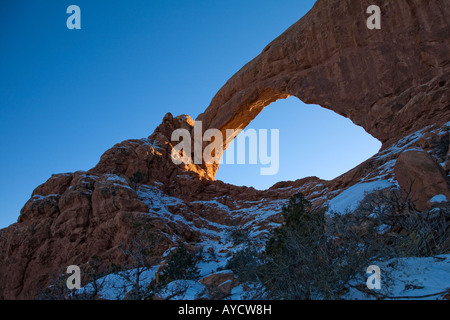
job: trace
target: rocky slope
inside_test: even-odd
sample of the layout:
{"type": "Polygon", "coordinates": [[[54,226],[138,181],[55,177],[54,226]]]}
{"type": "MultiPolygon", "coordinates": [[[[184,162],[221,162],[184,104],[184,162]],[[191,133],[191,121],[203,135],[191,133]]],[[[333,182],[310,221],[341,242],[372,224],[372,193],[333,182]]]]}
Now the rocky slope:
{"type": "MultiPolygon", "coordinates": [[[[365,25],[368,1],[319,0],[308,14],[265,48],[263,52],[228,81],[197,120],[203,120],[203,129],[244,128],[268,103],[294,94],[305,102],[319,104],[349,118],[384,143],[380,152],[360,165],[332,181],[324,181],[314,177],[279,183],[264,191],[230,185],[213,179],[218,166],[196,165],[175,165],[171,158],[173,146],[170,135],[178,127],[193,131],[193,119],[185,115],[174,117],[169,113],[149,138],[121,142],[105,152],[96,166],[89,171],[54,175],[36,189],[21,211],[18,222],[0,231],[0,299],[32,299],[69,265],[85,266],[94,255],[108,264],[127,265],[128,259],[121,247],[133,241],[136,223],[161,236],[154,254],[155,262],[180,242],[188,242],[192,250],[202,249],[210,254],[210,259],[203,261],[209,271],[222,267],[228,253],[237,249],[229,235],[235,229],[246,230],[254,240],[263,239],[265,234],[282,223],[281,208],[291,195],[302,191],[315,206],[328,206],[336,210],[345,210],[356,206],[366,191],[394,186],[410,191],[417,208],[421,210],[432,207],[431,199],[438,195],[450,200],[450,158],[449,141],[450,111],[448,95],[450,69],[450,4],[446,1],[379,1],[382,12],[382,30],[368,30],[365,25]]],[[[221,273],[215,278],[202,281],[209,284],[228,278],[221,273]]]]}

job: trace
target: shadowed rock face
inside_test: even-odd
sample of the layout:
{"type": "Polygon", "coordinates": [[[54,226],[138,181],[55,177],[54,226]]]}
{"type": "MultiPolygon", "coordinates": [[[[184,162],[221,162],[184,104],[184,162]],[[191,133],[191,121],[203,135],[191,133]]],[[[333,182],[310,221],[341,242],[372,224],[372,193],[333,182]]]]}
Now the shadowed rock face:
{"type": "MultiPolygon", "coordinates": [[[[295,96],[307,103],[318,104],[350,119],[380,141],[385,148],[407,134],[433,123],[443,124],[450,116],[448,85],[450,74],[450,4],[447,0],[428,1],[385,0],[381,1],[319,0],[310,12],[266,47],[262,53],[237,72],[218,92],[205,112],[196,119],[203,121],[203,129],[219,128],[225,136],[225,129],[245,128],[267,105],[279,99],[295,96]],[[381,9],[381,30],[369,30],[366,26],[368,5],[377,4],[381,9]]],[[[232,141],[225,141],[225,148],[232,141]]]]}
{"type": "Polygon", "coordinates": [[[163,252],[183,241],[199,247],[222,242],[223,247],[211,246],[212,253],[223,258],[231,247],[226,245],[225,233],[236,226],[258,238],[282,223],[281,207],[290,196],[301,191],[317,208],[355,185],[382,180],[407,190],[417,180],[413,186],[418,208],[429,206],[429,198],[438,194],[450,196],[449,180],[450,160],[449,138],[450,112],[448,95],[450,68],[450,2],[446,0],[427,1],[423,0],[319,0],[308,14],[265,48],[262,53],[234,75],[216,95],[207,110],[196,119],[203,121],[203,130],[214,128],[222,130],[244,128],[269,104],[278,99],[295,96],[308,103],[319,104],[350,119],[384,143],[381,152],[331,182],[312,177],[279,183],[264,191],[230,185],[213,179],[218,167],[192,164],[176,166],[171,159],[173,145],[170,134],[180,128],[192,132],[194,123],[191,117],[166,115],[161,124],[149,138],[121,142],[105,152],[96,166],[89,171],[55,175],[34,190],[31,198],[24,206],[16,223],[0,231],[0,299],[32,299],[70,264],[84,266],[96,255],[106,266],[113,263],[126,267],[128,258],[120,248],[132,242],[137,223],[162,238],[153,258],[160,259],[163,252]],[[382,8],[382,30],[366,29],[366,7],[376,3],[382,8]]]}

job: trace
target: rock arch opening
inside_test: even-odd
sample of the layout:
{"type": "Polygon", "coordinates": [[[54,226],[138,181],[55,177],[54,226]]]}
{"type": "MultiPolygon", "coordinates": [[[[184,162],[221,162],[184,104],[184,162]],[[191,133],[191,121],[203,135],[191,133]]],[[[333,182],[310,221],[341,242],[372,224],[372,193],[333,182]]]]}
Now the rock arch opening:
{"type": "MultiPolygon", "coordinates": [[[[356,125],[350,120],[332,111],[316,105],[307,105],[295,97],[289,97],[272,103],[261,111],[259,115],[252,120],[243,133],[251,131],[260,139],[267,139],[267,155],[273,159],[277,156],[271,153],[278,151],[278,162],[279,167],[277,173],[272,175],[261,175],[261,169],[269,166],[258,159],[257,163],[252,162],[250,158],[250,133],[238,143],[239,136],[229,145],[224,154],[222,163],[219,167],[215,178],[231,184],[250,186],[261,190],[266,189],[280,181],[295,180],[310,176],[316,176],[322,179],[331,180],[348,171],[377,153],[382,143],[370,135],[361,127],[356,125]],[[242,141],[245,141],[245,163],[238,163],[238,148],[242,148],[242,141]],[[271,130],[279,130],[279,141],[278,150],[273,145],[271,130]],[[259,130],[266,130],[269,134],[265,136],[258,135],[259,130]]],[[[260,143],[258,139],[258,147],[260,143]]]]}

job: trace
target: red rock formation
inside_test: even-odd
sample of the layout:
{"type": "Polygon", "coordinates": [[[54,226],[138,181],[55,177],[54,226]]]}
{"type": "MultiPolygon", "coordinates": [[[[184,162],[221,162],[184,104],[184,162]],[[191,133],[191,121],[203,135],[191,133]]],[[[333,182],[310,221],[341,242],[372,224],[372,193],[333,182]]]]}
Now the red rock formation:
{"type": "Polygon", "coordinates": [[[404,191],[409,193],[409,195],[419,210],[423,210],[429,207],[428,201],[436,195],[442,194],[450,200],[450,181],[441,166],[426,152],[418,150],[409,150],[400,154],[395,166],[395,176],[400,186],[404,191]]]}
{"type": "Polygon", "coordinates": [[[268,105],[278,99],[295,96],[307,103],[318,104],[350,119],[382,142],[384,148],[406,135],[420,129],[429,124],[444,124],[450,117],[448,89],[450,74],[449,54],[450,50],[450,3],[444,0],[412,2],[405,0],[386,0],[377,2],[382,12],[382,30],[369,30],[366,26],[366,8],[374,3],[370,0],[356,1],[324,0],[317,1],[311,11],[266,47],[261,54],[246,65],[229,80],[215,96],[210,105],[197,119],[203,121],[203,129],[216,128],[225,133],[226,129],[244,128],[268,105]]]}
{"type": "Polygon", "coordinates": [[[232,271],[228,270],[220,272],[204,277],[198,281],[203,284],[209,288],[213,291],[213,295],[215,295],[215,298],[222,298],[226,297],[230,294],[233,287],[234,287],[239,283],[232,271]]]}
{"type": "Polygon", "coordinates": [[[450,4],[444,0],[428,1],[384,0],[379,2],[382,9],[382,30],[368,30],[365,25],[368,0],[319,0],[308,14],[265,48],[261,54],[245,66],[224,85],[198,120],[203,120],[203,128],[233,129],[244,128],[267,104],[293,94],[308,103],[319,104],[349,118],[385,144],[381,152],[331,182],[310,177],[295,181],[281,182],[264,191],[230,185],[213,179],[218,166],[194,165],[175,165],[171,158],[172,147],[171,134],[178,127],[192,132],[193,121],[190,117],[166,115],[162,123],[149,138],[121,142],[105,152],[96,166],[89,171],[55,175],[35,189],[30,200],[25,204],[16,223],[0,231],[0,299],[31,299],[51,282],[51,278],[70,264],[85,265],[95,255],[105,263],[127,265],[128,258],[119,247],[130,243],[137,223],[162,237],[154,259],[159,259],[164,251],[180,242],[191,242],[191,246],[224,243],[218,252],[211,246],[213,253],[220,255],[230,249],[226,241],[226,232],[237,226],[249,232],[254,239],[260,237],[282,222],[281,207],[286,199],[301,191],[318,207],[353,184],[381,179],[399,182],[402,187],[410,178],[419,178],[423,183],[416,188],[427,197],[415,199],[419,207],[437,192],[441,193],[448,180],[449,160],[448,125],[442,125],[450,120],[448,96],[449,78],[449,30],[450,4]],[[420,153],[402,152],[412,148],[421,148],[420,153]]]}

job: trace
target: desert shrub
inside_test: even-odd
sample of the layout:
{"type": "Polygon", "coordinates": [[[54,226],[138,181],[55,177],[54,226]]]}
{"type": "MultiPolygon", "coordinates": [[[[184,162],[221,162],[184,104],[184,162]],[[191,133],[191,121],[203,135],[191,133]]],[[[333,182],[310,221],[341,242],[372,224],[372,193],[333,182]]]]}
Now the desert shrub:
{"type": "Polygon", "coordinates": [[[38,283],[38,293],[35,298],[38,300],[95,300],[99,298],[99,294],[105,285],[105,280],[102,278],[109,272],[104,268],[102,268],[102,260],[96,254],[89,259],[88,263],[83,265],[83,270],[82,274],[84,282],[90,285],[90,290],[68,289],[67,282],[68,275],[65,270],[60,270],[57,272],[52,272],[50,278],[50,284],[43,287],[41,283],[38,283]]]}
{"type": "Polygon", "coordinates": [[[257,271],[261,263],[260,258],[260,253],[253,247],[248,247],[244,249],[235,253],[228,262],[225,268],[231,270],[238,276],[241,282],[255,282],[259,280],[258,276],[257,271]]]}
{"type": "Polygon", "coordinates": [[[179,280],[198,280],[200,276],[193,254],[189,253],[185,246],[182,244],[176,248],[174,252],[170,254],[167,264],[163,270],[160,279],[160,284],[166,284],[172,281],[179,280]]]}
{"type": "Polygon", "coordinates": [[[284,224],[279,228],[274,230],[267,242],[265,250],[260,254],[248,248],[237,254],[230,260],[229,266],[238,276],[242,282],[258,282],[263,289],[265,298],[274,299],[300,300],[309,299],[337,299],[344,292],[350,280],[363,272],[374,258],[381,255],[382,251],[379,245],[372,236],[376,230],[367,227],[361,228],[358,220],[349,215],[326,215],[324,210],[310,210],[311,205],[302,194],[295,194],[282,210],[284,218],[284,224]]]}
{"type": "Polygon", "coordinates": [[[36,300],[72,300],[73,292],[76,290],[71,290],[67,288],[66,282],[68,278],[62,269],[59,273],[52,273],[51,278],[51,285],[46,284],[38,283],[38,292],[35,297],[36,300]]]}
{"type": "Polygon", "coordinates": [[[274,232],[267,245],[265,256],[265,262],[262,267],[262,281],[270,297],[286,299],[332,299],[339,298],[347,286],[349,281],[358,275],[370,264],[370,260],[379,253],[377,243],[371,239],[372,230],[361,232],[357,221],[349,215],[337,215],[325,216],[325,209],[317,210],[309,210],[310,204],[301,193],[292,197],[287,205],[283,209],[285,224],[274,232]]]}
{"type": "Polygon", "coordinates": [[[250,241],[250,236],[249,231],[238,228],[234,228],[230,231],[229,232],[229,236],[232,241],[234,245],[236,245],[248,242],[250,241]]]}
{"type": "Polygon", "coordinates": [[[439,204],[428,210],[418,211],[409,197],[409,193],[397,188],[375,191],[365,198],[356,212],[356,214],[370,217],[373,223],[379,226],[383,226],[386,231],[383,236],[383,242],[391,248],[395,252],[396,256],[430,256],[450,252],[450,203],[448,202],[439,204]]]}
{"type": "Polygon", "coordinates": [[[136,171],[130,179],[131,183],[135,185],[137,185],[141,183],[145,180],[146,176],[145,174],[139,171],[137,173],[136,171]]]}

